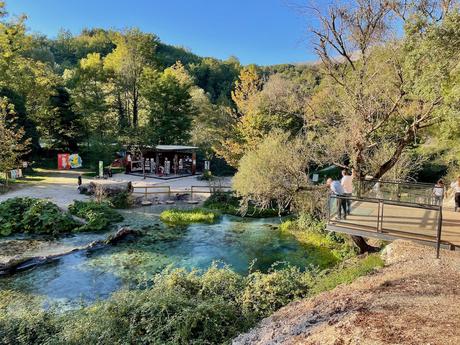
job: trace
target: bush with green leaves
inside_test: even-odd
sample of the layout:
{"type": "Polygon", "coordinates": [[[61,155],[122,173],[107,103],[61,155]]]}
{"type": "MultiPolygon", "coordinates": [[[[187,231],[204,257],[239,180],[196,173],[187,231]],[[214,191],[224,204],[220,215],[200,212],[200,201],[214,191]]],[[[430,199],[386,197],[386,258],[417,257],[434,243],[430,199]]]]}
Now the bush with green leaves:
{"type": "Polygon", "coordinates": [[[219,192],[213,194],[207,199],[205,201],[203,205],[206,208],[217,210],[223,213],[238,216],[242,216],[258,218],[273,217],[279,216],[279,210],[272,208],[267,208],[263,209],[254,207],[251,203],[248,204],[246,209],[243,213],[240,203],[241,199],[236,196],[231,192],[219,192]]]}
{"type": "Polygon", "coordinates": [[[219,268],[216,264],[204,271],[169,268],[155,276],[149,287],[141,290],[124,290],[114,294],[107,300],[98,302],[92,305],[71,311],[56,313],[51,309],[42,311],[40,301],[35,297],[5,290],[0,292],[0,344],[181,344],[229,344],[232,338],[254,326],[260,320],[292,301],[331,289],[340,284],[349,282],[362,275],[370,273],[376,267],[381,267],[383,263],[379,256],[371,255],[364,258],[356,258],[343,267],[321,273],[300,270],[292,267],[271,270],[267,273],[253,272],[246,276],[239,275],[228,267],[219,268]]]}
{"type": "Polygon", "coordinates": [[[86,201],[75,201],[69,208],[70,213],[87,221],[87,224],[83,225],[76,229],[76,231],[95,231],[95,232],[107,230],[110,225],[114,223],[122,221],[123,217],[116,211],[106,202],[86,201]]]}
{"type": "Polygon", "coordinates": [[[0,203],[0,236],[7,236],[16,233],[45,234],[54,235],[71,232],[79,225],[70,215],[64,212],[56,205],[49,201],[41,199],[37,199],[25,197],[26,198],[12,198],[0,203]]]}
{"type": "Polygon", "coordinates": [[[118,209],[126,209],[131,207],[133,203],[132,196],[131,194],[125,191],[117,194],[107,199],[112,207],[118,209]]]}

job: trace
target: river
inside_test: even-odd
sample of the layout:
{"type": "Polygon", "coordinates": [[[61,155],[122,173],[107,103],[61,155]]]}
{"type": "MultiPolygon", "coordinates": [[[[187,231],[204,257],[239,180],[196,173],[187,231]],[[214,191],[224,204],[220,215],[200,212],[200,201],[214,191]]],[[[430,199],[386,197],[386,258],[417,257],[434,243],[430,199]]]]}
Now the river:
{"type": "MultiPolygon", "coordinates": [[[[194,224],[183,227],[171,227],[162,223],[156,214],[146,211],[132,210],[123,212],[125,220],[118,225],[144,229],[145,235],[117,245],[89,252],[77,252],[63,257],[53,262],[22,272],[0,278],[0,289],[12,289],[44,297],[45,307],[52,305],[66,309],[76,307],[109,297],[112,293],[124,287],[137,288],[150,283],[153,276],[168,266],[190,269],[205,269],[215,262],[219,265],[228,265],[241,274],[247,274],[250,269],[266,271],[275,263],[282,262],[304,267],[309,265],[308,253],[294,237],[279,231],[280,218],[260,219],[243,218],[224,215],[216,224],[194,224]]],[[[76,234],[46,242],[50,248],[79,244],[84,245],[107,234],[76,234]]]]}

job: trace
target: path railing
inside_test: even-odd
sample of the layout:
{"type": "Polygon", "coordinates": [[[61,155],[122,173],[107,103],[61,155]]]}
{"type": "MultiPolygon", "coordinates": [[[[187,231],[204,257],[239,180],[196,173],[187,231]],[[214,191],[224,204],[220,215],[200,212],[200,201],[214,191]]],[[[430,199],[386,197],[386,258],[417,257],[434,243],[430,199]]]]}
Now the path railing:
{"type": "Polygon", "coordinates": [[[357,181],[354,195],[360,197],[364,197],[372,199],[378,199],[395,201],[423,205],[433,205],[442,204],[442,199],[437,199],[433,194],[434,185],[425,183],[398,181],[391,181],[368,179],[357,181]]]}

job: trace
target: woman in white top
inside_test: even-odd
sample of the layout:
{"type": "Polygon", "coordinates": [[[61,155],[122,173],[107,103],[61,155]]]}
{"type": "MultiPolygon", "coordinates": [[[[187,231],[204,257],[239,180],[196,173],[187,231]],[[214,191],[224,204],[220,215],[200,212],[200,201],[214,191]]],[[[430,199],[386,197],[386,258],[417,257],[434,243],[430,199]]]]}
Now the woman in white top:
{"type": "Polygon", "coordinates": [[[440,205],[442,202],[444,195],[444,183],[442,179],[440,179],[434,187],[433,190],[432,195],[433,193],[434,201],[435,205],[440,205]]]}
{"type": "Polygon", "coordinates": [[[453,190],[455,202],[455,211],[456,213],[459,209],[460,211],[460,174],[457,178],[457,181],[453,182],[451,185],[452,190],[453,190]]]}

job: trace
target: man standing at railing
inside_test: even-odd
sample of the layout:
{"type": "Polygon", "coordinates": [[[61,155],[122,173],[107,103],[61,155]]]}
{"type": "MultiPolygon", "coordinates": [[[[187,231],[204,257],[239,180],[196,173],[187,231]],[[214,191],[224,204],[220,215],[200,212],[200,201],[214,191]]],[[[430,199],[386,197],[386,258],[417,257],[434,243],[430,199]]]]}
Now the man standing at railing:
{"type": "MultiPolygon", "coordinates": [[[[342,172],[341,186],[343,187],[344,193],[343,195],[347,197],[351,197],[353,193],[353,186],[354,170],[351,176],[348,171],[349,170],[343,169],[342,172]]],[[[350,215],[351,211],[351,199],[347,199],[345,200],[346,206],[346,215],[350,215]]]]}
{"type": "Polygon", "coordinates": [[[331,192],[332,195],[336,196],[338,213],[336,219],[342,219],[346,219],[347,211],[347,203],[346,205],[347,200],[343,197],[345,193],[340,181],[334,180],[332,178],[328,178],[326,182],[327,186],[330,188],[331,192]],[[342,209],[343,211],[343,218],[342,217],[342,209]]]}

